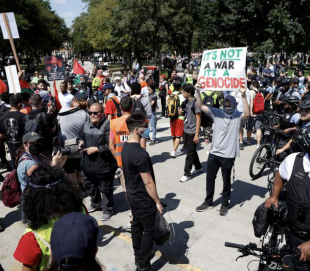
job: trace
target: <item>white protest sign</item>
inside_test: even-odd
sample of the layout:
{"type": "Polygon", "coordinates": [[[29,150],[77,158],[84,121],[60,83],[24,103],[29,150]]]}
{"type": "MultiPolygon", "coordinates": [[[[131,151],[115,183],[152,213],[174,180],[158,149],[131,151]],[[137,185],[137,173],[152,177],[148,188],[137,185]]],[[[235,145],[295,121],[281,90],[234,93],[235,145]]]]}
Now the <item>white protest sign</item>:
{"type": "Polygon", "coordinates": [[[17,71],[16,65],[13,65],[9,66],[5,66],[6,76],[8,81],[9,89],[9,93],[14,93],[12,94],[21,93],[21,89],[18,76],[17,71]]]}
{"type": "MultiPolygon", "coordinates": [[[[13,39],[15,39],[19,38],[19,35],[17,26],[14,14],[13,12],[9,12],[11,13],[6,13],[8,21],[8,25],[10,29],[11,33],[13,39]]],[[[3,35],[4,39],[9,39],[9,35],[6,26],[2,13],[1,12],[0,21],[1,28],[3,35]]]]}
{"type": "Polygon", "coordinates": [[[241,47],[239,48],[229,48],[209,50],[204,51],[202,58],[201,66],[198,78],[198,82],[202,85],[202,89],[221,91],[230,90],[235,90],[241,87],[246,87],[246,73],[245,69],[246,65],[246,57],[247,47],[241,47]]]}

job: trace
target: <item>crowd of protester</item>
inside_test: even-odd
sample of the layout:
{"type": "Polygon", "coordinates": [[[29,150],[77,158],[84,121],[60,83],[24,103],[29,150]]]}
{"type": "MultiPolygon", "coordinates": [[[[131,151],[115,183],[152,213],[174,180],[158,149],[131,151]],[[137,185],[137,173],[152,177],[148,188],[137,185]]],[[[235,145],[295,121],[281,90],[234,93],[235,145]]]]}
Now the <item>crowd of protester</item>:
{"type": "MultiPolygon", "coordinates": [[[[195,211],[200,212],[212,209],[216,176],[221,167],[223,183],[221,217],[228,214],[231,191],[231,175],[235,159],[244,148],[244,144],[252,145],[252,132],[255,131],[257,148],[261,144],[263,111],[269,109],[286,116],[279,126],[285,134],[277,151],[277,155],[282,155],[282,161],[291,151],[291,137],[295,130],[307,127],[305,116],[309,113],[310,105],[304,105],[309,96],[310,73],[307,78],[302,65],[289,77],[287,67],[280,61],[275,64],[269,63],[263,68],[251,62],[247,68],[247,85],[239,90],[220,93],[208,90],[201,90],[201,85],[197,82],[199,59],[195,58],[189,61],[171,57],[168,77],[162,74],[156,83],[152,70],[140,69],[138,61],[134,61],[131,71],[116,76],[110,71],[95,68],[91,71],[86,71],[84,75],[73,75],[60,84],[60,90],[55,100],[51,94],[51,88],[43,76],[34,71],[30,84],[31,93],[12,94],[4,93],[1,98],[0,111],[0,152],[1,166],[9,171],[16,169],[22,192],[20,203],[22,220],[28,226],[15,251],[14,257],[24,265],[23,270],[72,270],[70,266],[80,270],[103,270],[96,258],[96,238],[98,234],[98,224],[88,213],[102,211],[101,221],[108,221],[113,214],[114,197],[113,192],[114,179],[118,178],[124,190],[129,211],[134,253],[137,270],[151,270],[151,260],[154,256],[153,247],[156,214],[164,211],[157,192],[154,170],[147,148],[160,142],[156,135],[156,123],[159,116],[169,119],[172,140],[170,156],[174,158],[185,152],[184,173],[179,182],[185,183],[203,170],[197,149],[202,133],[205,144],[209,145],[206,184],[206,199],[195,211]],[[83,195],[89,196],[91,205],[83,206],[83,195]],[[6,159],[6,147],[10,155],[11,159],[6,159]],[[263,110],[258,105],[259,99],[264,105],[263,110]],[[157,82],[159,86],[158,93],[155,88],[157,82]],[[79,243],[78,237],[84,241],[79,243]]],[[[25,74],[20,73],[20,81],[25,74]]],[[[1,231],[5,230],[1,224],[1,231]]]]}

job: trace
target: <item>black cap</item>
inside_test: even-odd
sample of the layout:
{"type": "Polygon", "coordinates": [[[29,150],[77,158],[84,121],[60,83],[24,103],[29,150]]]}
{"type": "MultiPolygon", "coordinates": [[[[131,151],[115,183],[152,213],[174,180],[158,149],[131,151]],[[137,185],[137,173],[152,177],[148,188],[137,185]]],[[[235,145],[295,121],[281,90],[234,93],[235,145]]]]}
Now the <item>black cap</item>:
{"type": "Polygon", "coordinates": [[[39,133],[33,132],[29,132],[24,135],[22,140],[23,144],[26,142],[31,142],[31,143],[36,141],[40,139],[44,140],[45,139],[38,134],[39,133]]]}
{"type": "Polygon", "coordinates": [[[98,224],[96,220],[91,216],[76,212],[72,212],[61,217],[55,224],[52,231],[51,238],[51,247],[53,258],[57,264],[61,267],[63,263],[62,261],[67,258],[72,258],[84,260],[95,258],[96,251],[97,247],[97,238],[99,231],[98,224]]]}

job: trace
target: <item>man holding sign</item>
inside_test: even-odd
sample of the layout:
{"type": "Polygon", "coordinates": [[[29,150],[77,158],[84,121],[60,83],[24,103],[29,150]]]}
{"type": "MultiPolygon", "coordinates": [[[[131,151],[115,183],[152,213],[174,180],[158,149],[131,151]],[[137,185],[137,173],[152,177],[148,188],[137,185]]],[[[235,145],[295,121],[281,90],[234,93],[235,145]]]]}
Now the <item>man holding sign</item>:
{"type": "Polygon", "coordinates": [[[246,88],[240,88],[244,112],[238,112],[236,99],[230,95],[225,98],[223,102],[223,109],[219,109],[205,106],[202,103],[200,91],[201,87],[201,84],[197,83],[196,88],[197,95],[196,96],[198,108],[214,120],[213,133],[213,140],[207,164],[207,195],[203,204],[195,209],[198,213],[209,209],[213,209],[213,201],[215,181],[219,168],[222,170],[223,181],[222,204],[220,211],[220,215],[226,215],[228,211],[228,207],[231,191],[231,172],[236,156],[239,156],[239,131],[242,119],[248,119],[250,115],[249,107],[246,96],[246,88]]]}

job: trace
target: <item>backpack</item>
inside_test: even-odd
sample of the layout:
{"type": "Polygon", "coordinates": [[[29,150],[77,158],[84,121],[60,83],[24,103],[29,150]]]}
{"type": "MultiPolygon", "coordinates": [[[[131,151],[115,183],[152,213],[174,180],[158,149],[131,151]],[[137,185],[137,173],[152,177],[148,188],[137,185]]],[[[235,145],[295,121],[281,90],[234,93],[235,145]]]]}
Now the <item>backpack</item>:
{"type": "Polygon", "coordinates": [[[117,112],[117,116],[118,118],[122,116],[121,107],[120,109],[120,104],[115,101],[115,99],[111,98],[110,99],[114,104],[116,108],[117,112]]]}
{"type": "Polygon", "coordinates": [[[141,112],[146,115],[147,115],[144,107],[142,103],[141,102],[141,101],[143,97],[143,95],[142,95],[137,99],[133,99],[132,97],[133,102],[133,106],[131,112],[132,113],[136,113],[140,112],[141,114],[141,112]]]}
{"type": "Polygon", "coordinates": [[[259,92],[257,92],[255,97],[253,101],[253,113],[257,115],[257,114],[261,114],[264,110],[264,99],[263,95],[259,92]]]}
{"type": "Polygon", "coordinates": [[[178,95],[172,94],[170,95],[169,96],[167,102],[167,116],[171,118],[175,118],[178,117],[178,110],[180,102],[178,95]]]}
{"type": "Polygon", "coordinates": [[[40,117],[42,116],[44,121],[45,127],[46,129],[48,127],[46,118],[44,112],[39,112],[34,119],[29,119],[29,115],[26,115],[25,130],[25,134],[29,132],[35,132],[42,136],[45,134],[43,129],[42,128],[40,124],[40,117]]]}
{"type": "MultiPolygon", "coordinates": [[[[3,203],[6,207],[12,208],[20,204],[20,198],[22,193],[21,190],[21,186],[19,180],[18,181],[17,169],[15,169],[6,175],[1,192],[2,199],[3,203]]],[[[19,163],[25,160],[32,160],[30,159],[24,158],[19,161],[19,163]]]]}
{"type": "Polygon", "coordinates": [[[204,92],[202,93],[203,97],[203,102],[202,100],[203,105],[207,106],[214,107],[215,103],[214,102],[214,97],[215,93],[214,92],[210,95],[207,95],[206,92],[204,92]]]}

